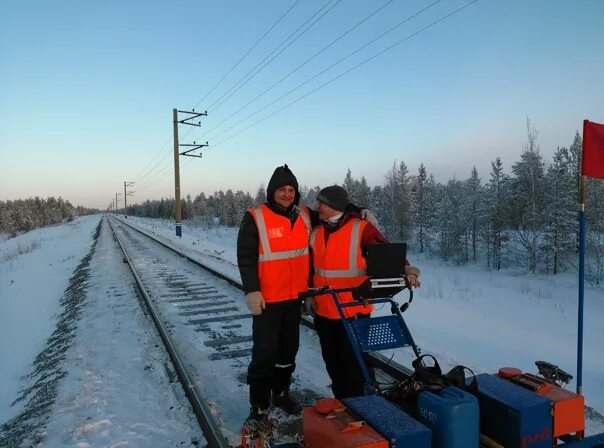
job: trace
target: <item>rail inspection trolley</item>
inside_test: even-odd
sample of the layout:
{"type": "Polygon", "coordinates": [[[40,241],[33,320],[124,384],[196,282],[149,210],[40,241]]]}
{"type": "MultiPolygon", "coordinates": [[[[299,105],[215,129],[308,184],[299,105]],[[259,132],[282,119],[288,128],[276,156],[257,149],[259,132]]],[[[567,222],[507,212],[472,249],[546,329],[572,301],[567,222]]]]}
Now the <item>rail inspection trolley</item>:
{"type": "Polygon", "coordinates": [[[572,377],[549,363],[536,361],[540,376],[522,373],[519,369],[503,368],[496,374],[483,373],[477,376],[465,366],[457,366],[444,376],[435,358],[421,354],[402,315],[413,299],[413,294],[404,272],[406,246],[400,242],[370,246],[367,255],[367,280],[357,287],[347,288],[322,287],[300,294],[301,298],[327,294],[333,299],[366,384],[365,396],[343,399],[339,405],[355,419],[375,431],[376,438],[372,444],[351,443],[343,436],[350,428],[342,428],[342,417],[338,424],[331,414],[322,416],[317,403],[316,410],[304,408],[304,443],[307,448],[365,446],[370,447],[459,448],[495,447],[514,448],[546,448],[559,447],[604,448],[604,433],[585,438],[584,397],[563,388],[563,383],[568,383],[572,377]],[[412,364],[415,369],[408,378],[395,384],[393,388],[385,388],[372,378],[365,353],[411,347],[416,357],[412,364]],[[353,306],[390,304],[390,315],[362,318],[346,318],[345,309],[353,306]],[[407,302],[400,306],[392,297],[408,287],[410,296],[407,302]],[[351,291],[354,300],[343,304],[338,294],[351,291]],[[434,366],[426,366],[422,360],[427,357],[433,358],[434,366]],[[402,395],[396,396],[391,393],[397,386],[402,395]],[[465,378],[465,370],[472,373],[472,378],[465,378]]]}
{"type": "Polygon", "coordinates": [[[372,395],[379,393],[379,389],[373,380],[364,357],[364,353],[407,347],[411,347],[416,357],[420,357],[420,352],[402,315],[412,301],[413,297],[413,292],[410,288],[404,273],[406,252],[406,243],[388,243],[369,246],[367,254],[367,273],[369,277],[361,286],[342,288],[332,288],[328,287],[316,288],[300,294],[301,299],[327,294],[331,295],[336,306],[345,330],[366,383],[367,394],[372,395]],[[344,310],[349,307],[363,305],[377,305],[386,303],[390,305],[391,314],[384,316],[371,317],[360,319],[346,319],[344,310]],[[393,298],[396,294],[409,287],[409,300],[400,306],[393,298]],[[352,292],[355,301],[347,303],[342,303],[337,295],[344,292],[352,292]]]}

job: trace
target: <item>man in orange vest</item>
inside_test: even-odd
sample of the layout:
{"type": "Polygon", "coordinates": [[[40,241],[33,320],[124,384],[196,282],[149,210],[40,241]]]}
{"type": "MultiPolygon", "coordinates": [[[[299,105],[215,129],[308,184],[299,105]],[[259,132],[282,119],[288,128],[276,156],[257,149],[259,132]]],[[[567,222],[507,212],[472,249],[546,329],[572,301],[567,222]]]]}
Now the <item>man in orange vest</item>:
{"type": "MultiPolygon", "coordinates": [[[[250,397],[251,411],[247,421],[268,423],[268,410],[271,403],[289,413],[300,413],[300,407],[289,394],[291,378],[295,368],[295,359],[299,345],[299,328],[301,316],[301,304],[297,294],[308,289],[310,273],[310,264],[308,244],[312,228],[319,223],[319,214],[303,205],[298,206],[300,198],[297,179],[287,165],[276,168],[267,186],[267,202],[249,210],[244,216],[239,231],[237,243],[238,264],[248,307],[253,316],[252,333],[253,340],[252,359],[248,368],[247,381],[250,387],[250,397]]],[[[363,209],[365,219],[375,221],[374,215],[363,209]]],[[[352,208],[360,214],[361,210],[351,204],[352,208]]]]}
{"type": "MultiPolygon", "coordinates": [[[[351,209],[346,190],[336,185],[323,188],[317,196],[317,207],[322,224],[316,227],[311,234],[310,245],[313,270],[312,287],[329,286],[333,288],[344,288],[358,286],[367,279],[365,255],[368,247],[373,244],[388,243],[387,239],[371,223],[361,220],[359,215],[351,209]]],[[[308,312],[314,314],[315,327],[320,340],[322,355],[329,375],[332,381],[332,390],[335,397],[339,399],[364,395],[364,379],[347,336],[338,311],[331,295],[327,294],[307,299],[305,305],[308,312]]],[[[346,307],[343,314],[349,319],[370,317],[373,305],[346,307]]],[[[405,272],[412,287],[419,287],[419,269],[413,267],[405,260],[405,272]]],[[[353,301],[352,292],[339,293],[339,300],[344,303],[353,301]]]]}

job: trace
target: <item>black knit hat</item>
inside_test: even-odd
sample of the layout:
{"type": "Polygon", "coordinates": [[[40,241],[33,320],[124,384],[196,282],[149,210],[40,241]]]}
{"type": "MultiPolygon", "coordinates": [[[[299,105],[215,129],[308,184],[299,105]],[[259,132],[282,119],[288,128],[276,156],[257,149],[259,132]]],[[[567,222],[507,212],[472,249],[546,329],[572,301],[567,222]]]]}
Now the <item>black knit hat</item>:
{"type": "Polygon", "coordinates": [[[317,195],[316,200],[321,202],[338,211],[344,212],[349,204],[348,194],[344,188],[340,186],[334,185],[323,188],[317,195]]]}
{"type": "Polygon", "coordinates": [[[298,183],[296,177],[286,164],[283,165],[276,168],[268,184],[267,189],[267,201],[272,202],[275,191],[279,188],[289,185],[294,187],[296,191],[296,197],[294,201],[295,204],[298,204],[300,196],[298,183]]]}

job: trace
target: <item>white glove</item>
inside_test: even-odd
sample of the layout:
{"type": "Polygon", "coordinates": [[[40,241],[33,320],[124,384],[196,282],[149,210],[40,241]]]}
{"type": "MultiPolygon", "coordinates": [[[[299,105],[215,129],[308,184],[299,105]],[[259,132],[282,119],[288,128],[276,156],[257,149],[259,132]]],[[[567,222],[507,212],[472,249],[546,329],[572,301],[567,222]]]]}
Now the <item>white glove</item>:
{"type": "Polygon", "coordinates": [[[316,309],[315,297],[308,297],[304,299],[304,302],[306,314],[314,316],[316,309]]]}
{"type": "Polygon", "coordinates": [[[419,277],[420,273],[420,269],[416,267],[412,266],[405,266],[405,272],[407,279],[412,287],[416,288],[420,287],[419,277]]]}
{"type": "Polygon", "coordinates": [[[261,292],[260,291],[257,291],[246,294],[246,304],[248,308],[253,315],[261,315],[263,310],[265,309],[265,302],[261,292]]]}
{"type": "Polygon", "coordinates": [[[376,216],[368,209],[361,209],[360,213],[361,215],[361,219],[365,220],[375,227],[377,228],[378,224],[376,216]]]}

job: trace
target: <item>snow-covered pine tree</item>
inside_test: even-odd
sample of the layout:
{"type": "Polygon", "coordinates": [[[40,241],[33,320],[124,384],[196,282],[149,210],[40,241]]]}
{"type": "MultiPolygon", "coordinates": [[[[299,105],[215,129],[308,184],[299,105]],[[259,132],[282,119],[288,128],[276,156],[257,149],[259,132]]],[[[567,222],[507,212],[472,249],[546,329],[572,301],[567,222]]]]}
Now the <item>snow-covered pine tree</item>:
{"type": "Polygon", "coordinates": [[[437,230],[439,237],[439,245],[442,259],[445,261],[453,260],[458,264],[465,260],[464,239],[467,227],[462,209],[464,198],[464,187],[463,183],[455,179],[448,181],[446,186],[442,187],[438,205],[437,230]]]}
{"type": "Polygon", "coordinates": [[[435,200],[435,181],[433,176],[428,176],[427,171],[423,163],[421,163],[418,170],[418,174],[413,180],[411,184],[411,206],[416,240],[419,245],[419,252],[423,253],[430,240],[430,231],[434,224],[435,200]]]}
{"type": "Polygon", "coordinates": [[[384,197],[384,190],[383,186],[378,185],[373,187],[371,191],[371,195],[370,200],[368,207],[374,214],[378,219],[378,223],[380,231],[388,238],[388,234],[387,229],[389,224],[389,220],[391,217],[390,211],[387,206],[387,202],[384,197]]]}
{"type": "Polygon", "coordinates": [[[545,270],[548,275],[551,271],[554,275],[558,273],[560,268],[564,268],[566,261],[570,255],[574,253],[575,239],[575,232],[578,226],[576,207],[576,178],[567,148],[558,147],[554,154],[552,163],[548,167],[545,179],[545,208],[544,212],[545,224],[545,231],[542,243],[542,249],[545,254],[545,270]]]}
{"type": "Polygon", "coordinates": [[[241,222],[236,220],[237,216],[237,211],[235,199],[235,195],[231,189],[228,189],[224,195],[220,202],[220,214],[221,224],[228,227],[236,227],[241,222]]]}
{"type": "Polygon", "coordinates": [[[241,222],[246,211],[254,205],[254,201],[249,192],[243,192],[242,190],[238,190],[235,194],[235,206],[236,212],[234,222],[235,220],[235,225],[239,225],[241,222]]]}
{"type": "MultiPolygon", "coordinates": [[[[465,184],[465,204],[462,208],[466,215],[466,222],[468,223],[467,232],[470,241],[471,253],[471,258],[475,263],[477,260],[477,244],[479,227],[483,209],[482,202],[483,198],[481,182],[478,172],[475,166],[474,166],[471,172],[470,178],[468,178],[465,184]]],[[[466,261],[468,261],[469,256],[467,252],[468,249],[466,244],[466,261]]]]}
{"type": "Polygon", "coordinates": [[[490,256],[491,261],[488,265],[499,271],[502,266],[502,250],[504,242],[508,239],[505,233],[506,218],[508,210],[509,177],[503,172],[503,163],[498,156],[495,161],[491,162],[492,169],[490,175],[490,180],[485,191],[486,213],[488,217],[488,232],[485,233],[485,238],[487,245],[487,252],[490,256]]]}
{"type": "Polygon", "coordinates": [[[539,250],[544,228],[544,218],[543,211],[545,207],[544,199],[544,163],[537,142],[537,132],[527,117],[527,142],[521,155],[521,159],[512,166],[513,177],[511,182],[512,186],[512,224],[517,231],[513,234],[516,240],[524,250],[524,254],[519,254],[517,260],[519,264],[528,259],[528,268],[532,273],[536,273],[539,256],[539,250]]]}
{"type": "Polygon", "coordinates": [[[261,184],[256,193],[256,195],[253,201],[253,206],[257,206],[266,202],[267,201],[266,192],[266,187],[262,184],[261,184]]]}
{"type": "Polygon", "coordinates": [[[347,192],[350,201],[354,203],[358,203],[357,186],[357,182],[352,176],[350,168],[348,168],[342,186],[347,192]]]}
{"type": "Polygon", "coordinates": [[[371,200],[371,188],[368,184],[364,176],[362,176],[360,181],[357,181],[355,188],[357,196],[354,202],[357,206],[366,208],[370,208],[371,200]]]}
{"type": "Polygon", "coordinates": [[[406,241],[410,239],[412,229],[411,222],[410,195],[410,189],[408,173],[408,169],[405,163],[401,161],[397,168],[396,162],[394,162],[392,168],[386,173],[386,183],[383,188],[383,192],[385,197],[384,207],[388,212],[384,226],[387,237],[394,241],[406,241]]]}
{"type": "Polygon", "coordinates": [[[302,204],[306,205],[311,208],[315,208],[316,202],[316,197],[322,188],[319,186],[315,186],[315,187],[308,189],[307,190],[304,195],[301,195],[300,205],[301,204],[302,204]]]}

